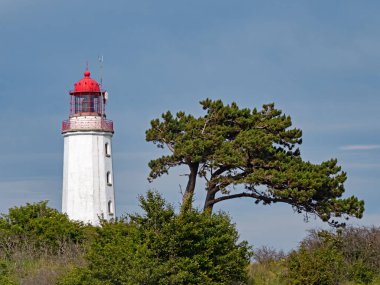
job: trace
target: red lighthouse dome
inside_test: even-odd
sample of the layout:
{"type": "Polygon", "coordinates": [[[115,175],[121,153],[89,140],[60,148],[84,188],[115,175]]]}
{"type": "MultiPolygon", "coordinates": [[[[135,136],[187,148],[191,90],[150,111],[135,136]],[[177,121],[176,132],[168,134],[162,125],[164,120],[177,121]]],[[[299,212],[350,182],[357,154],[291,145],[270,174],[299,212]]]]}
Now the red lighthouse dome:
{"type": "Polygon", "coordinates": [[[73,95],[77,93],[99,93],[101,92],[100,87],[97,81],[91,78],[90,77],[90,73],[87,69],[84,73],[84,78],[80,80],[76,83],[74,85],[74,90],[69,94],[73,95]]]}
{"type": "Polygon", "coordinates": [[[102,90],[100,84],[95,80],[90,77],[90,73],[87,69],[84,73],[84,78],[83,78],[74,84],[74,90],[70,91],[71,98],[70,101],[70,116],[85,116],[90,115],[101,116],[105,117],[106,91],[102,90]]]}

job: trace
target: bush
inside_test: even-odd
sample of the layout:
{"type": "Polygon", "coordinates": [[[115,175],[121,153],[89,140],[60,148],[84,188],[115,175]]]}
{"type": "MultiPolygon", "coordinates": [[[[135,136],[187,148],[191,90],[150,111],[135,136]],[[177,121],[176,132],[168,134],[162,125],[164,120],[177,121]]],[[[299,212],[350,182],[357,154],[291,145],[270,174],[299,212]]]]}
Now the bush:
{"type": "Polygon", "coordinates": [[[265,246],[261,246],[263,247],[258,248],[253,251],[253,259],[256,261],[250,265],[248,270],[249,274],[249,285],[265,285],[269,284],[274,285],[284,285],[288,283],[285,278],[286,274],[286,254],[282,251],[278,251],[273,248],[265,246]]]}
{"type": "Polygon", "coordinates": [[[35,252],[47,253],[48,250],[50,253],[59,254],[67,245],[67,243],[80,243],[85,239],[84,231],[84,227],[81,223],[70,221],[66,215],[60,213],[55,209],[49,208],[46,201],[34,204],[28,204],[25,206],[10,208],[8,214],[1,215],[0,220],[0,255],[9,255],[17,248],[25,250],[30,250],[35,252]]]}
{"type": "Polygon", "coordinates": [[[110,223],[104,222],[101,228],[97,228],[98,234],[87,254],[88,267],[83,270],[76,269],[60,281],[60,285],[89,284],[183,284],[240,284],[246,281],[247,277],[246,268],[249,262],[250,254],[250,249],[245,242],[238,243],[238,234],[227,215],[221,214],[215,214],[201,213],[185,205],[181,213],[176,214],[171,206],[166,203],[158,193],[148,192],[147,197],[140,197],[140,204],[144,212],[143,215],[130,215],[128,220],[125,219],[110,223]]]}
{"type": "Polygon", "coordinates": [[[343,257],[339,251],[333,248],[327,247],[321,247],[309,250],[304,247],[301,247],[298,252],[291,253],[288,259],[288,277],[291,284],[298,285],[334,285],[339,284],[340,281],[344,280],[343,275],[344,262],[343,257]]]}
{"type": "Polygon", "coordinates": [[[370,284],[380,277],[380,228],[370,228],[358,227],[360,228],[349,227],[344,229],[340,229],[335,232],[319,231],[311,231],[309,236],[303,241],[298,251],[291,253],[288,258],[289,279],[291,280],[291,284],[337,284],[344,281],[351,281],[357,284],[370,284]]]}
{"type": "Polygon", "coordinates": [[[79,223],[70,221],[66,215],[60,213],[56,210],[48,207],[46,201],[33,204],[28,204],[24,206],[11,208],[8,213],[0,216],[0,261],[3,260],[3,263],[0,262],[0,284],[35,284],[42,285],[49,284],[54,284],[58,276],[66,273],[75,264],[79,264],[83,263],[82,253],[85,241],[90,237],[91,227],[86,227],[79,223]]]}
{"type": "Polygon", "coordinates": [[[256,262],[250,265],[249,270],[249,280],[248,284],[251,285],[287,285],[288,283],[286,278],[286,274],[287,270],[285,260],[280,260],[278,261],[273,261],[262,263],[256,262]]]}
{"type": "Polygon", "coordinates": [[[372,282],[376,277],[380,275],[380,229],[373,227],[357,227],[359,228],[349,227],[341,231],[340,235],[342,242],[341,250],[348,265],[348,278],[354,282],[368,284],[372,282]]]}

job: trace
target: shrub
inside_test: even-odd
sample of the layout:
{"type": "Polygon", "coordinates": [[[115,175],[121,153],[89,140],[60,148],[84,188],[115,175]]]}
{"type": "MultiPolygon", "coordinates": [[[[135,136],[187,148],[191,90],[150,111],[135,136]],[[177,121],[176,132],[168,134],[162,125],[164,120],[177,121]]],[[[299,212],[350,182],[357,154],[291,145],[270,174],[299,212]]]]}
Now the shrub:
{"type": "Polygon", "coordinates": [[[82,253],[85,241],[91,237],[92,227],[85,227],[80,223],[70,221],[66,215],[60,213],[56,210],[48,207],[46,201],[33,204],[28,204],[24,206],[11,208],[8,213],[0,216],[0,261],[3,260],[0,264],[0,284],[28,284],[32,285],[36,284],[41,285],[54,284],[58,276],[66,273],[75,264],[77,265],[83,263],[82,253]]]}
{"type": "Polygon", "coordinates": [[[342,230],[340,234],[342,242],[341,250],[348,265],[348,278],[358,283],[370,284],[380,273],[380,229],[373,227],[349,227],[343,230],[342,230]]]}
{"type": "Polygon", "coordinates": [[[280,260],[278,261],[273,261],[261,263],[257,262],[254,263],[249,266],[249,280],[248,284],[251,285],[287,285],[288,283],[286,278],[286,274],[287,270],[285,260],[280,260]]]}
{"type": "Polygon", "coordinates": [[[202,213],[185,206],[181,213],[176,214],[171,206],[167,204],[158,193],[148,192],[147,197],[140,197],[140,204],[145,214],[140,215],[130,215],[128,220],[124,219],[110,223],[104,222],[101,228],[97,228],[98,234],[87,254],[88,267],[83,270],[77,269],[61,280],[59,284],[144,284],[148,285],[167,284],[239,284],[246,281],[247,277],[246,268],[249,262],[250,250],[246,242],[238,242],[238,233],[226,214],[216,214],[202,213]]]}
{"type": "Polygon", "coordinates": [[[60,253],[67,245],[67,243],[79,243],[83,241],[85,237],[82,223],[70,221],[66,215],[60,213],[55,209],[49,208],[46,201],[34,204],[28,204],[25,206],[10,208],[8,214],[1,215],[0,220],[0,254],[10,255],[17,247],[21,247],[25,250],[28,249],[32,251],[45,253],[48,251],[52,253],[60,253]]]}
{"type": "Polygon", "coordinates": [[[284,285],[288,283],[285,278],[286,274],[286,264],[285,260],[286,256],[283,251],[278,251],[273,248],[265,246],[259,247],[261,248],[256,248],[253,252],[253,259],[256,261],[250,265],[248,270],[249,274],[249,285],[265,285],[269,284],[274,285],[284,285]]]}
{"type": "Polygon", "coordinates": [[[338,281],[351,281],[357,284],[372,284],[380,275],[380,229],[372,227],[367,228],[363,227],[348,227],[343,229],[339,229],[335,231],[311,231],[308,237],[304,239],[298,251],[293,252],[288,259],[289,278],[293,284],[338,284],[338,281]],[[331,276],[328,271],[334,273],[331,276]]]}
{"type": "Polygon", "coordinates": [[[301,244],[300,248],[296,251],[293,251],[288,257],[288,278],[290,284],[299,285],[336,285],[345,279],[345,273],[344,268],[345,266],[343,254],[338,247],[339,240],[333,235],[323,231],[319,233],[319,239],[311,247],[308,239],[306,244],[301,244]]]}

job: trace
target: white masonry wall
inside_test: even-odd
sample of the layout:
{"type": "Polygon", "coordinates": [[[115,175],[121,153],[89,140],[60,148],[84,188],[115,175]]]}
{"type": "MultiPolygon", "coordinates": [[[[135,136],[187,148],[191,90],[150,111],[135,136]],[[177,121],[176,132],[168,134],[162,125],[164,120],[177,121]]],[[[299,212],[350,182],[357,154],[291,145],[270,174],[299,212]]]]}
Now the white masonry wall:
{"type": "Polygon", "coordinates": [[[63,133],[64,139],[64,151],[63,184],[62,212],[67,213],[70,219],[82,221],[94,225],[99,225],[99,217],[109,220],[115,216],[115,208],[113,180],[112,157],[112,147],[111,143],[112,133],[108,132],[92,131],[76,131],[63,133]],[[108,143],[110,155],[106,154],[106,143],[108,143]],[[109,183],[107,183],[107,174],[109,171],[109,183]]]}

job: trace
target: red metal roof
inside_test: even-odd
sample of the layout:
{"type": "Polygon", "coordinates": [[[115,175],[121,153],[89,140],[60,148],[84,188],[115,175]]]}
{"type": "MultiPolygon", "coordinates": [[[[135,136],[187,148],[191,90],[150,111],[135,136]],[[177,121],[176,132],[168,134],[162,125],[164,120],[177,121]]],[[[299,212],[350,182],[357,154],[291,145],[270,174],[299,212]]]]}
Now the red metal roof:
{"type": "Polygon", "coordinates": [[[100,87],[97,81],[91,78],[90,77],[90,73],[87,69],[84,73],[84,78],[80,80],[76,83],[74,85],[74,90],[69,94],[82,93],[97,93],[101,92],[100,87]]]}

